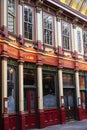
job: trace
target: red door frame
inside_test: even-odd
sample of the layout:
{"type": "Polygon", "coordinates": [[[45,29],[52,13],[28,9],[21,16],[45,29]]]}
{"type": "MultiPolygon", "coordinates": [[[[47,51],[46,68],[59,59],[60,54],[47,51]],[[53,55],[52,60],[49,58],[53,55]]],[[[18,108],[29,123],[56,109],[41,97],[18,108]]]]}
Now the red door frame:
{"type": "Polygon", "coordinates": [[[27,90],[27,94],[28,100],[27,98],[28,102],[28,114],[29,112],[28,117],[29,128],[36,128],[36,89],[31,89],[31,88],[27,90]],[[34,93],[34,109],[30,109],[31,107],[31,96],[30,98],[31,94],[31,91],[35,92],[34,93]]]}

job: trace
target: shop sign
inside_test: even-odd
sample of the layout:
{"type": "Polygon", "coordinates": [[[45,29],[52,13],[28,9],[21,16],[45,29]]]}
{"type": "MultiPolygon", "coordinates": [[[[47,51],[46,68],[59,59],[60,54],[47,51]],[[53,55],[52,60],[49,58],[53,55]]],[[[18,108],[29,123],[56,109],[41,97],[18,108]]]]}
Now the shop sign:
{"type": "Polygon", "coordinates": [[[34,54],[29,53],[25,53],[24,55],[24,59],[25,61],[36,62],[36,55],[34,54]]]}

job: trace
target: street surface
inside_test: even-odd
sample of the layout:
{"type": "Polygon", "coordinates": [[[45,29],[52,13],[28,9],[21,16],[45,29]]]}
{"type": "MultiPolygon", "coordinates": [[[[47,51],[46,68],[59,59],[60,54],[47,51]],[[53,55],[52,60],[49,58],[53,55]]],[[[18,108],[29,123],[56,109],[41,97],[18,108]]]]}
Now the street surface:
{"type": "Polygon", "coordinates": [[[83,120],[81,121],[77,121],[69,122],[65,124],[60,125],[62,124],[57,125],[49,126],[45,128],[41,129],[30,129],[33,130],[87,130],[87,120],[83,120]]]}

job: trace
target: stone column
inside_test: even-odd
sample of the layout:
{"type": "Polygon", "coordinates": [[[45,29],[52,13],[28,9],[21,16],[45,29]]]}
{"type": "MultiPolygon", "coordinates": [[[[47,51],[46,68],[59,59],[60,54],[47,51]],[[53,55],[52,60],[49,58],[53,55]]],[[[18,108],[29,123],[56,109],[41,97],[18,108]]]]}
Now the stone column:
{"type": "Polygon", "coordinates": [[[23,33],[23,18],[22,5],[20,1],[20,4],[18,6],[18,39],[17,39],[20,44],[22,45],[24,41],[23,38],[24,40],[23,33]]]}
{"type": "Polygon", "coordinates": [[[7,11],[7,7],[8,3],[7,5],[7,0],[1,0],[1,29],[2,33],[1,31],[2,35],[7,36],[8,31],[7,28],[7,13],[8,15],[7,11]]]}
{"type": "Polygon", "coordinates": [[[42,61],[38,61],[37,66],[37,79],[38,93],[38,108],[39,122],[39,128],[43,128],[44,126],[44,116],[43,103],[43,91],[42,78],[42,61]]]}
{"type": "Polygon", "coordinates": [[[19,73],[18,77],[19,81],[19,129],[21,130],[25,130],[25,120],[24,107],[24,94],[23,81],[23,61],[21,51],[19,51],[19,62],[18,60],[19,64],[18,67],[19,73]]]}
{"type": "Polygon", "coordinates": [[[77,42],[78,44],[77,39],[77,33],[76,26],[77,25],[73,24],[73,55],[72,53],[73,58],[77,59],[78,57],[78,45],[77,42]]]}
{"type": "Polygon", "coordinates": [[[77,110],[78,116],[77,114],[78,118],[77,116],[78,120],[82,120],[82,113],[81,100],[80,94],[79,81],[79,71],[77,70],[76,69],[75,74],[76,88],[76,98],[77,106],[77,110]]]}
{"type": "Polygon", "coordinates": [[[63,89],[63,81],[62,68],[60,66],[58,69],[58,76],[59,90],[59,95],[60,109],[60,122],[61,124],[65,123],[66,119],[65,118],[65,113],[64,102],[63,89]]]}
{"type": "Polygon", "coordinates": [[[8,98],[7,91],[8,93],[7,86],[7,56],[8,58],[7,51],[7,44],[6,46],[3,42],[3,45],[1,47],[1,79],[2,85],[1,83],[2,93],[2,124],[1,122],[2,125],[1,126],[3,130],[9,130],[9,124],[8,109],[8,104],[7,106],[8,102],[8,98]]]}
{"type": "Polygon", "coordinates": [[[41,50],[43,49],[42,42],[43,44],[43,34],[42,30],[43,32],[42,27],[42,9],[41,8],[37,6],[36,9],[36,39],[35,48],[41,50]]]}
{"type": "Polygon", "coordinates": [[[62,37],[61,24],[61,18],[57,16],[56,18],[57,24],[57,37],[58,49],[58,53],[59,55],[63,55],[62,44],[62,37]]]}

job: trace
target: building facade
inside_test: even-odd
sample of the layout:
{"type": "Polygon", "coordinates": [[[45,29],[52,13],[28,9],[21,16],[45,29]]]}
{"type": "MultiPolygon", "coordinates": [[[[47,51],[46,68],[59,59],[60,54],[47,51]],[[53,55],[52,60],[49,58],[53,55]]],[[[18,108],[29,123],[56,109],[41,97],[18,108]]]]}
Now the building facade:
{"type": "MultiPolygon", "coordinates": [[[[87,53],[87,5],[87,1],[77,4],[76,8],[80,8],[80,12],[72,8],[66,4],[64,4],[64,0],[27,0],[0,0],[0,130],[25,130],[29,128],[42,128],[50,125],[61,124],[74,120],[82,120],[87,118],[87,53]]],[[[67,0],[71,3],[69,5],[75,6],[72,0],[67,0]]],[[[78,3],[77,0],[74,1],[78,3]]]]}

